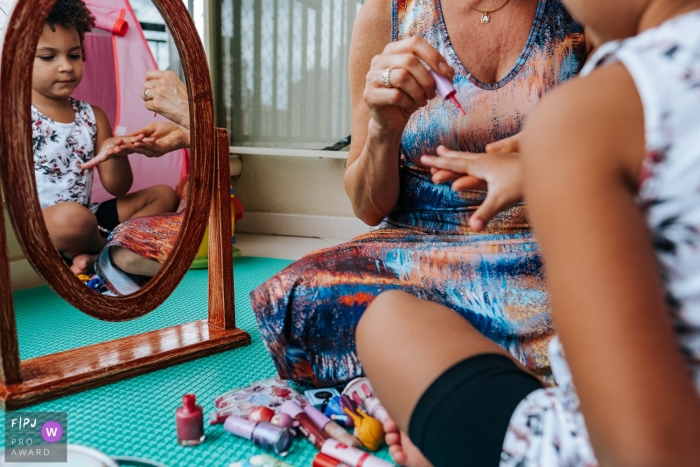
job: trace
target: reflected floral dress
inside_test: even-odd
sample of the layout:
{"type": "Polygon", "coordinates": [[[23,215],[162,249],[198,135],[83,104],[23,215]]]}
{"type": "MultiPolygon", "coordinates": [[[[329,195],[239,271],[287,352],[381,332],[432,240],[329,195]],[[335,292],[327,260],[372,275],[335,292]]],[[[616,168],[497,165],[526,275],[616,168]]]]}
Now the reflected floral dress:
{"type": "Polygon", "coordinates": [[[527,44],[513,69],[497,83],[487,84],[476,80],[459,60],[451,44],[438,0],[393,0],[392,37],[394,41],[413,36],[423,37],[444,55],[457,72],[454,83],[459,101],[466,107],[467,115],[463,117],[454,106],[436,98],[412,116],[402,136],[400,160],[400,196],[396,206],[376,230],[339,246],[315,252],[294,263],[253,291],[250,297],[264,341],[282,377],[317,386],[327,386],[347,381],[363,373],[355,351],[354,336],[356,325],[369,303],[382,291],[398,289],[452,309],[546,380],[551,375],[547,347],[553,334],[548,295],[538,246],[530,232],[525,206],[516,207],[498,216],[485,233],[475,234],[468,228],[468,219],[485,198],[483,191],[453,192],[449,185],[432,184],[429,173],[416,164],[422,154],[433,154],[440,143],[454,150],[483,152],[486,144],[519,133],[524,119],[547,91],[578,73],[587,54],[582,30],[557,0],[540,0],[527,44]]]}

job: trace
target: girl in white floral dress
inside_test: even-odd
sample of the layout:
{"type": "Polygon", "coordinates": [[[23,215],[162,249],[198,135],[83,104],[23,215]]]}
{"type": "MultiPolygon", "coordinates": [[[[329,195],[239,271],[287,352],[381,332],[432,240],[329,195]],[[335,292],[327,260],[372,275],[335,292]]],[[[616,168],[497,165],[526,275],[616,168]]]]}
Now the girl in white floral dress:
{"type": "Polygon", "coordinates": [[[563,0],[572,13],[596,37],[607,42],[591,60],[583,75],[546,97],[528,121],[520,141],[522,154],[503,154],[475,163],[474,156],[452,153],[440,158],[422,158],[424,165],[459,176],[475,176],[489,182],[491,202],[504,206],[520,199],[523,191],[546,264],[557,335],[549,349],[556,386],[546,388],[506,353],[449,310],[397,292],[379,296],[364,315],[357,330],[358,354],[375,390],[393,418],[385,426],[392,456],[401,465],[534,467],[565,466],[700,466],[700,0],[563,0]]]}
{"type": "Polygon", "coordinates": [[[142,140],[144,136],[114,138],[108,118],[100,108],[71,98],[71,94],[81,81],[83,73],[83,58],[82,42],[84,34],[94,26],[94,18],[82,0],[58,0],[49,15],[38,43],[34,63],[32,83],[32,129],[35,175],[40,202],[48,230],[53,243],[77,274],[89,272],[110,231],[120,223],[130,218],[174,211],[178,201],[173,189],[163,184],[128,194],[133,178],[127,154],[121,144],[142,140]],[[90,202],[92,182],[92,168],[96,164],[103,186],[116,198],[100,204],[90,202]],[[100,151],[98,160],[105,160],[98,164],[87,162],[95,157],[97,147],[100,151]]]}

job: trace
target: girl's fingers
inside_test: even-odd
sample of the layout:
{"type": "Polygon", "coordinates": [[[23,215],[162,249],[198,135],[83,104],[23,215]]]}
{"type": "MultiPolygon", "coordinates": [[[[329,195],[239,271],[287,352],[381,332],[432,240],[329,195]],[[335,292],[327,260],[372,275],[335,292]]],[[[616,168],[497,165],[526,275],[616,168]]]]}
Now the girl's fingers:
{"type": "Polygon", "coordinates": [[[485,149],[487,153],[508,153],[519,152],[520,133],[519,133],[510,137],[488,144],[485,149]]]}
{"type": "Polygon", "coordinates": [[[438,169],[431,179],[433,182],[437,184],[454,181],[464,176],[463,174],[460,174],[447,170],[438,169]]]}
{"type": "Polygon", "coordinates": [[[487,184],[482,180],[478,178],[471,176],[464,176],[455,180],[451,187],[453,191],[478,190],[484,191],[487,190],[487,184]]]}
{"type": "Polygon", "coordinates": [[[470,161],[460,158],[442,157],[424,156],[423,155],[420,160],[421,164],[430,167],[446,170],[460,174],[468,174],[470,167],[470,161]]]}

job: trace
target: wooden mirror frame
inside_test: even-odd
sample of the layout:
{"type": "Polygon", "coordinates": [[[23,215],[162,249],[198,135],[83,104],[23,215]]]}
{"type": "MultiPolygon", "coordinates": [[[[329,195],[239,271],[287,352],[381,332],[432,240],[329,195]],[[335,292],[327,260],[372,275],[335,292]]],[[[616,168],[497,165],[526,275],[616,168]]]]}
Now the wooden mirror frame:
{"type": "Polygon", "coordinates": [[[228,150],[229,142],[227,130],[214,128],[212,91],[207,60],[193,21],[181,0],[152,0],[165,20],[180,54],[188,91],[191,128],[191,149],[190,194],[181,232],[170,256],[158,273],[139,292],[123,297],[108,297],[91,291],[71,273],[50,240],[39,203],[33,166],[33,148],[31,138],[31,80],[35,48],[49,12],[56,0],[21,0],[17,4],[8,22],[2,57],[0,76],[0,158],[1,174],[11,220],[21,246],[30,262],[53,290],[72,305],[89,315],[105,321],[123,321],[141,317],[159,306],[173,291],[187,272],[197,251],[209,218],[209,290],[208,319],[49,355],[21,361],[10,281],[9,262],[4,218],[0,217],[0,361],[0,404],[4,410],[11,410],[105,384],[218,352],[250,344],[250,335],[235,327],[228,150]],[[99,358],[106,353],[119,356],[106,363],[99,358]]]}

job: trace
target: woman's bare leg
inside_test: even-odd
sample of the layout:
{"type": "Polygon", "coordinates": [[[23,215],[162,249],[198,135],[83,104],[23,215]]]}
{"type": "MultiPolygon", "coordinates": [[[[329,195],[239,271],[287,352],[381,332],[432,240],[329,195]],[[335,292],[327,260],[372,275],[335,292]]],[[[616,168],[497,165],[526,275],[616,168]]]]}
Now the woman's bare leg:
{"type": "Polygon", "coordinates": [[[148,277],[153,277],[158,272],[162,265],[154,260],[148,259],[122,247],[115,246],[111,248],[110,252],[113,263],[123,271],[132,274],[148,277]]]}
{"type": "Polygon", "coordinates": [[[459,362],[473,356],[486,353],[497,353],[510,357],[510,354],[477,331],[469,322],[452,310],[437,304],[421,300],[403,292],[391,291],[382,294],[368,307],[358,325],[356,333],[357,351],[363,367],[377,395],[393,419],[394,425],[387,423],[387,439],[393,458],[399,463],[413,467],[430,464],[413,445],[406,442],[410,418],[421,396],[440,375],[459,362]]]}

